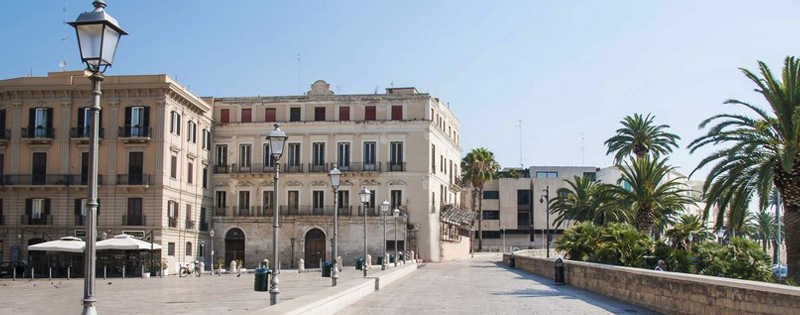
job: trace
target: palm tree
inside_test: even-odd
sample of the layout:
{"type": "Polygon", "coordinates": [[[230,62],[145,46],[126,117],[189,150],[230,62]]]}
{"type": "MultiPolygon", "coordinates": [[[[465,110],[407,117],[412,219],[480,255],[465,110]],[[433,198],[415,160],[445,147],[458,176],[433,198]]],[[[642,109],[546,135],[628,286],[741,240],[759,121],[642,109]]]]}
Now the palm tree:
{"type": "Polygon", "coordinates": [[[575,176],[573,180],[565,179],[569,187],[559,191],[558,196],[551,201],[550,208],[551,214],[557,215],[554,221],[557,227],[561,226],[566,220],[572,220],[578,222],[590,221],[598,225],[605,224],[609,222],[629,222],[631,217],[630,213],[613,202],[614,197],[610,189],[610,185],[597,182],[587,177],[575,176]]]}
{"type": "Polygon", "coordinates": [[[768,244],[771,246],[775,237],[777,232],[776,228],[776,224],[775,215],[769,211],[765,208],[760,210],[753,218],[752,224],[754,232],[762,246],[762,250],[766,252],[768,244]]]}
{"type": "Polygon", "coordinates": [[[692,243],[704,240],[709,236],[704,226],[703,221],[699,216],[686,214],[681,216],[680,221],[665,232],[665,236],[670,239],[673,247],[690,251],[692,243]]]}
{"type": "Polygon", "coordinates": [[[476,148],[467,154],[463,159],[461,163],[462,175],[462,181],[470,184],[472,188],[472,208],[473,212],[477,211],[478,225],[479,228],[478,233],[479,237],[478,246],[478,250],[482,251],[482,199],[484,184],[494,179],[499,169],[499,165],[496,161],[492,152],[484,148],[476,148]]]}
{"type": "Polygon", "coordinates": [[[767,110],[735,99],[727,100],[725,104],[741,105],[755,113],[756,118],[738,114],[719,114],[704,120],[700,125],[701,130],[713,123],[706,134],[694,140],[689,146],[691,152],[706,145],[715,146],[726,143],[732,146],[718,150],[702,160],[695,170],[699,169],[708,164],[716,163],[707,176],[704,191],[710,200],[757,194],[759,198],[759,208],[765,208],[769,195],[770,187],[774,184],[779,190],[785,213],[787,257],[789,276],[795,280],[800,280],[800,177],[796,175],[800,170],[800,160],[797,156],[800,152],[800,60],[790,56],[786,58],[780,80],[774,76],[765,63],[758,62],[761,77],[744,68],[740,70],[758,87],[755,91],[763,96],[769,106],[767,110]],[[722,194],[726,190],[732,190],[727,194],[722,194]]]}
{"type": "Polygon", "coordinates": [[[622,172],[621,177],[613,188],[613,193],[619,197],[618,201],[621,207],[631,209],[635,216],[634,223],[638,230],[652,235],[654,225],[664,218],[683,212],[686,206],[695,203],[690,196],[688,186],[680,181],[684,178],[678,175],[670,179],[670,174],[675,168],[666,164],[667,159],[657,160],[646,155],[638,159],[631,158],[629,162],[617,166],[622,172]],[[629,188],[623,187],[624,182],[628,184],[629,188]]]}
{"type": "Polygon", "coordinates": [[[645,118],[640,114],[634,114],[633,117],[627,115],[621,122],[623,127],[616,130],[616,135],[603,142],[608,148],[607,154],[616,153],[614,161],[617,165],[632,153],[638,158],[644,157],[647,153],[652,152],[655,156],[664,155],[671,153],[673,149],[678,147],[676,141],[681,138],[674,134],[664,131],[669,125],[655,125],[654,120],[655,116],[648,114],[645,118]]]}

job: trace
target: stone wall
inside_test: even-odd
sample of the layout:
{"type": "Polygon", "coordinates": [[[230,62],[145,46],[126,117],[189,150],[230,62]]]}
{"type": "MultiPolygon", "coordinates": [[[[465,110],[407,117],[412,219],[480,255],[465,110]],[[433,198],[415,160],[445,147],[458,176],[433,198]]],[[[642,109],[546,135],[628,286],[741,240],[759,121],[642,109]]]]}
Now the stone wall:
{"type": "MultiPolygon", "coordinates": [[[[712,314],[716,315],[739,314],[782,314],[800,314],[800,288],[776,284],[725,278],[650,270],[565,260],[565,282],[570,285],[666,314],[712,314]]],[[[550,279],[554,278],[554,259],[541,258],[526,256],[524,252],[516,252],[515,257],[516,268],[550,279]]],[[[503,261],[508,264],[510,255],[504,255],[503,261]]]]}

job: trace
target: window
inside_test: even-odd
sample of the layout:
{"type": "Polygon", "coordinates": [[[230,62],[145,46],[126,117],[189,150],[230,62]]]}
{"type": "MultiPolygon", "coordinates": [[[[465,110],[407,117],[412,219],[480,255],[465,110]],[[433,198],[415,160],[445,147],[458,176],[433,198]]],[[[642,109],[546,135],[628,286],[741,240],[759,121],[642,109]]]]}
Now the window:
{"type": "Polygon", "coordinates": [[[485,239],[500,239],[501,237],[501,232],[499,231],[482,231],[482,238],[485,239]]]}
{"type": "Polygon", "coordinates": [[[168,207],[167,211],[168,217],[168,226],[173,228],[177,227],[177,220],[179,216],[178,202],[174,201],[168,201],[168,207]]]}
{"type": "Polygon", "coordinates": [[[194,222],[192,214],[192,208],[190,204],[186,204],[186,211],[185,224],[185,228],[189,230],[194,229],[194,222]]]}
{"type": "Polygon", "coordinates": [[[87,208],[87,198],[79,198],[75,200],[75,209],[74,207],[75,225],[77,226],[82,226],[86,224],[87,208]]]}
{"type": "Polygon", "coordinates": [[[571,190],[562,188],[563,189],[558,189],[556,193],[558,197],[566,198],[570,193],[570,191],[571,190]]]}
{"type": "Polygon", "coordinates": [[[34,152],[32,155],[32,179],[32,184],[37,185],[43,185],[46,183],[47,177],[46,173],[47,169],[47,153],[43,152],[34,152]]]}
{"type": "Polygon", "coordinates": [[[210,133],[207,129],[203,129],[202,132],[202,148],[208,150],[210,149],[211,143],[210,133]]]}
{"type": "Polygon", "coordinates": [[[269,143],[264,143],[263,146],[263,155],[262,153],[264,167],[272,167],[274,162],[271,153],[269,143]]]}
{"type": "Polygon", "coordinates": [[[499,199],[499,192],[497,191],[491,191],[485,190],[483,193],[483,199],[499,199]]]}
{"type": "Polygon", "coordinates": [[[193,252],[192,248],[192,244],[191,242],[187,242],[186,244],[185,255],[187,256],[191,256],[193,252]]]}
{"type": "Polygon", "coordinates": [[[537,171],[536,174],[536,178],[540,179],[553,178],[558,178],[558,174],[557,172],[547,171],[537,171]]]}
{"type": "Polygon", "coordinates": [[[88,138],[90,135],[91,116],[91,112],[88,107],[82,107],[78,108],[78,112],[77,117],[78,120],[76,136],[82,138],[88,138]]]}
{"type": "Polygon", "coordinates": [[[376,107],[374,106],[365,106],[365,120],[372,121],[376,120],[376,107]]]}
{"type": "Polygon", "coordinates": [[[392,190],[390,194],[391,194],[391,202],[390,206],[392,208],[388,210],[392,210],[395,208],[399,208],[402,204],[402,191],[400,190],[392,190]]]}
{"type": "Polygon", "coordinates": [[[143,213],[143,198],[128,198],[127,206],[126,225],[133,226],[141,226],[145,224],[143,213]]]}
{"type": "Polygon", "coordinates": [[[181,125],[180,118],[180,114],[175,111],[171,111],[171,119],[170,132],[176,134],[176,135],[180,135],[180,123],[181,125]]]}
{"type": "Polygon", "coordinates": [[[301,121],[301,108],[296,108],[290,108],[290,121],[301,121]]]}
{"type": "Polygon", "coordinates": [[[221,109],[220,112],[220,123],[229,123],[230,117],[230,110],[228,109],[221,109]]]}
{"type": "Polygon", "coordinates": [[[202,170],[202,187],[203,189],[207,189],[208,187],[208,169],[205,165],[202,170]]]}
{"type": "Polygon", "coordinates": [[[244,167],[246,168],[251,166],[251,145],[249,144],[240,144],[239,157],[239,161],[240,167],[244,167]]]}
{"type": "Polygon", "coordinates": [[[193,143],[196,143],[196,125],[193,121],[189,121],[187,125],[187,141],[189,141],[193,143]]]}
{"type": "MultiPolygon", "coordinates": [[[[339,209],[348,209],[350,205],[349,192],[350,191],[343,190],[339,190],[338,192],[338,196],[337,201],[339,209]]],[[[340,214],[342,214],[341,211],[340,214]]]]}
{"type": "Polygon", "coordinates": [[[432,144],[431,147],[431,160],[432,166],[431,164],[432,169],[431,170],[432,174],[436,174],[436,158],[435,160],[436,154],[436,149],[435,145],[432,144]]]}
{"type": "Polygon", "coordinates": [[[531,191],[529,190],[518,190],[517,193],[517,204],[520,205],[530,205],[531,203],[531,191]]]}
{"type": "Polygon", "coordinates": [[[31,108],[29,111],[29,122],[28,126],[29,130],[26,136],[30,138],[53,138],[53,126],[52,128],[53,120],[53,108],[31,108]]]}
{"type": "Polygon", "coordinates": [[[224,191],[217,191],[216,194],[216,206],[219,208],[223,208],[227,206],[226,199],[227,193],[224,191]]]}
{"type": "Polygon", "coordinates": [[[326,113],[325,107],[315,107],[315,121],[325,121],[325,117],[326,113]]]}
{"type": "Polygon", "coordinates": [[[343,106],[339,107],[339,120],[342,121],[349,121],[350,119],[350,107],[348,106],[343,106]]]}
{"type": "Polygon", "coordinates": [[[175,243],[171,242],[169,242],[168,245],[168,256],[175,256],[175,243]]]}
{"type": "Polygon", "coordinates": [[[313,144],[313,148],[312,163],[314,167],[324,166],[325,162],[325,143],[321,142],[316,142],[314,143],[313,144]]]}
{"type": "Polygon", "coordinates": [[[290,143],[288,146],[288,166],[295,167],[299,167],[300,165],[300,144],[298,143],[290,143]]]}
{"type": "Polygon", "coordinates": [[[391,171],[403,171],[403,143],[398,141],[390,142],[390,165],[391,171]]]}
{"type": "Polygon", "coordinates": [[[240,191],[239,194],[239,198],[238,202],[239,208],[239,215],[247,215],[249,211],[250,203],[250,192],[248,191],[240,191]]]}
{"type": "Polygon", "coordinates": [[[200,218],[199,217],[200,223],[200,231],[208,231],[207,211],[205,207],[201,207],[200,218]]]}
{"type": "Polygon", "coordinates": [[[187,168],[187,180],[188,184],[192,184],[193,182],[193,163],[189,162],[187,168]]]}
{"type": "Polygon", "coordinates": [[[591,181],[596,181],[596,173],[594,172],[584,172],[583,175],[583,177],[589,179],[591,181]]]}
{"type": "Polygon", "coordinates": [[[135,107],[127,107],[125,111],[125,126],[123,132],[124,136],[135,137],[144,137],[149,136],[149,107],[133,106],[135,107]]]}
{"type": "Polygon", "coordinates": [[[376,161],[376,142],[364,142],[363,156],[364,170],[377,170],[376,161]]]}
{"type": "Polygon", "coordinates": [[[217,145],[216,149],[216,158],[217,166],[223,166],[227,165],[227,145],[217,145]]]}
{"type": "Polygon", "coordinates": [[[313,214],[323,214],[324,210],[323,210],[325,202],[324,201],[324,191],[313,191],[312,193],[313,199],[312,197],[313,207],[313,214]]]}
{"type": "Polygon", "coordinates": [[[530,217],[528,212],[518,212],[517,215],[517,220],[518,224],[522,225],[523,224],[530,224],[530,217]]]}
{"type": "Polygon", "coordinates": [[[242,109],[241,112],[241,122],[246,123],[247,123],[251,122],[252,118],[252,109],[248,109],[242,109]]]}
{"type": "Polygon", "coordinates": [[[45,199],[33,199],[32,203],[31,218],[34,219],[42,219],[44,215],[45,207],[45,199]]]}
{"type": "Polygon", "coordinates": [[[172,157],[171,155],[171,178],[173,179],[177,179],[177,156],[173,155],[172,157]]]}
{"type": "Polygon", "coordinates": [[[276,120],[276,109],[274,108],[266,108],[265,113],[265,121],[268,122],[275,122],[276,120]]]}
{"type": "Polygon", "coordinates": [[[500,213],[499,211],[487,210],[483,210],[482,215],[483,220],[499,220],[500,218],[500,213]]]}
{"type": "Polygon", "coordinates": [[[271,210],[273,209],[274,199],[274,192],[272,191],[263,191],[263,195],[262,202],[263,202],[262,206],[264,210],[271,210]]]}
{"type": "Polygon", "coordinates": [[[338,144],[337,155],[337,164],[340,169],[349,168],[350,162],[350,143],[343,142],[338,144]]]}
{"type": "Polygon", "coordinates": [[[403,118],[403,111],[402,106],[396,105],[392,106],[391,107],[391,120],[402,120],[403,118]]]}
{"type": "Polygon", "coordinates": [[[288,191],[288,198],[287,203],[289,211],[294,211],[289,214],[297,214],[297,212],[299,208],[299,191],[288,191]]]}

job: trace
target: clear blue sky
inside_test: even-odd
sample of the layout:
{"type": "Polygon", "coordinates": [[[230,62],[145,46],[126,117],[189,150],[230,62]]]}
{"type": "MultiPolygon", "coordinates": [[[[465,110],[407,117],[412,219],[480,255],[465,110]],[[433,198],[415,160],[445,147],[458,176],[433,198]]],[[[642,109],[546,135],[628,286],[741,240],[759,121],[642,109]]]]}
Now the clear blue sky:
{"type": "MultiPolygon", "coordinates": [[[[778,73],[784,57],[800,52],[800,1],[785,0],[709,1],[284,1],[108,1],[108,10],[131,35],[123,39],[110,75],[167,73],[201,96],[297,95],[305,91],[315,79],[324,79],[340,94],[367,94],[391,86],[411,86],[447,101],[460,120],[463,152],[482,146],[492,150],[503,167],[520,165],[520,128],[517,121],[522,120],[522,160],[525,165],[611,165],[602,141],[613,135],[624,115],[653,112],[658,123],[671,125],[671,131],[681,136],[680,149],[670,158],[685,174],[692,170],[708,150],[691,156],[684,146],[700,134],[696,125],[706,117],[735,108],[721,103],[730,97],[763,104],[737,67],[756,69],[756,60],[764,60],[778,73]]],[[[37,77],[56,70],[63,57],[64,0],[36,1],[2,1],[0,25],[0,79],[24,76],[31,72],[37,77]]],[[[70,70],[82,69],[73,29],[67,29],[66,59],[70,70]]],[[[68,1],[66,18],[70,21],[91,8],[91,0],[68,1]]]]}

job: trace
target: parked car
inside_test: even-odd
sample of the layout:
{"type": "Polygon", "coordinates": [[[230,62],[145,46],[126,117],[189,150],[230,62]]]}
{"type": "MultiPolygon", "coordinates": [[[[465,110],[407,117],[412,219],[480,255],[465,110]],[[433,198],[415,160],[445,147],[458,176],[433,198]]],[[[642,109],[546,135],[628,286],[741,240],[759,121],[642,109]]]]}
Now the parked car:
{"type": "Polygon", "coordinates": [[[788,274],[787,266],[783,265],[775,264],[772,269],[773,271],[773,276],[777,279],[782,280],[787,278],[788,274]]]}
{"type": "Polygon", "coordinates": [[[13,276],[14,272],[13,272],[16,268],[16,274],[19,278],[23,276],[27,266],[24,262],[20,261],[16,261],[12,262],[8,261],[0,263],[0,277],[7,276],[13,276]]]}

